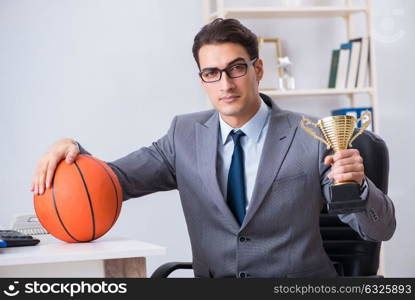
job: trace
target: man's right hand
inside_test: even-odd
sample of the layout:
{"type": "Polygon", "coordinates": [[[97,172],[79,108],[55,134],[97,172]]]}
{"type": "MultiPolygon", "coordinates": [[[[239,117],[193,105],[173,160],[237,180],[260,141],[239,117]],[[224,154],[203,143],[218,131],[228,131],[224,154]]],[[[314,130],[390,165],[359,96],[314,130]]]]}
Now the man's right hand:
{"type": "Polygon", "coordinates": [[[45,190],[45,183],[46,185],[46,189],[50,187],[53,177],[54,173],[59,162],[64,159],[66,160],[66,163],[71,164],[75,159],[79,153],[79,148],[77,144],[73,139],[66,138],[58,141],[50,147],[48,151],[41,157],[39,161],[32,181],[31,191],[35,194],[43,194],[45,190]]]}

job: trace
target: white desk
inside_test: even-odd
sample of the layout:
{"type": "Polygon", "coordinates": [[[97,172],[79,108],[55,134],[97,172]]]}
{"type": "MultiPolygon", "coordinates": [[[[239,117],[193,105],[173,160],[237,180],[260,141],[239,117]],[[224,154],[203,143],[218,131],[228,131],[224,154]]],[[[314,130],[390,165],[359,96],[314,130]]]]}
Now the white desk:
{"type": "Polygon", "coordinates": [[[66,243],[56,239],[49,235],[34,236],[41,240],[39,244],[35,246],[0,248],[0,277],[146,277],[146,257],[157,255],[165,255],[166,251],[164,247],[126,238],[104,237],[88,243],[66,243]]]}

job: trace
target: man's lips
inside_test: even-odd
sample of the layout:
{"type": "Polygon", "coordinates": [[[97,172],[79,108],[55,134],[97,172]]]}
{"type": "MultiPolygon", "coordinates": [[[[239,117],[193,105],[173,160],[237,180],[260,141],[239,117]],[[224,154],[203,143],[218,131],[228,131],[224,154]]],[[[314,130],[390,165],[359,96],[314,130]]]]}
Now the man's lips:
{"type": "Polygon", "coordinates": [[[239,96],[233,95],[231,96],[227,96],[219,98],[220,100],[229,103],[227,102],[231,102],[238,98],[239,98],[239,96]]]}

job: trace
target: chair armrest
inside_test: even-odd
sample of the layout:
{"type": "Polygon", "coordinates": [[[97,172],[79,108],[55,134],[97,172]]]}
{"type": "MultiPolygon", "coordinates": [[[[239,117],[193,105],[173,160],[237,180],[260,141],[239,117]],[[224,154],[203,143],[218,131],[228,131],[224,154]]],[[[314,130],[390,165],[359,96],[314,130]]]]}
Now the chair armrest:
{"type": "Polygon", "coordinates": [[[153,273],[150,278],[166,278],[174,271],[178,269],[192,269],[192,263],[188,262],[170,262],[162,265],[156,269],[153,273]]]}
{"type": "Polygon", "coordinates": [[[365,276],[345,276],[345,278],[384,278],[384,276],[382,275],[369,275],[365,276]]]}

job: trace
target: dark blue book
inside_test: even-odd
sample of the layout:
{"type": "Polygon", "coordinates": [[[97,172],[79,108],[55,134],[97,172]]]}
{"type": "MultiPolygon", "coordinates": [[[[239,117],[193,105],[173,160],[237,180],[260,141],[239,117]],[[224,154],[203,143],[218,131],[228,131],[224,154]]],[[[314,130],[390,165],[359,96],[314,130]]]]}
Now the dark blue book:
{"type": "Polygon", "coordinates": [[[347,88],[347,80],[349,68],[350,53],[351,51],[352,43],[348,42],[349,43],[345,43],[341,44],[339,58],[336,80],[336,88],[343,89],[347,88]]]}
{"type": "Polygon", "coordinates": [[[332,55],[330,68],[330,72],[329,79],[328,88],[335,88],[336,86],[336,80],[338,65],[339,59],[340,49],[336,49],[332,51],[332,55]]]}

